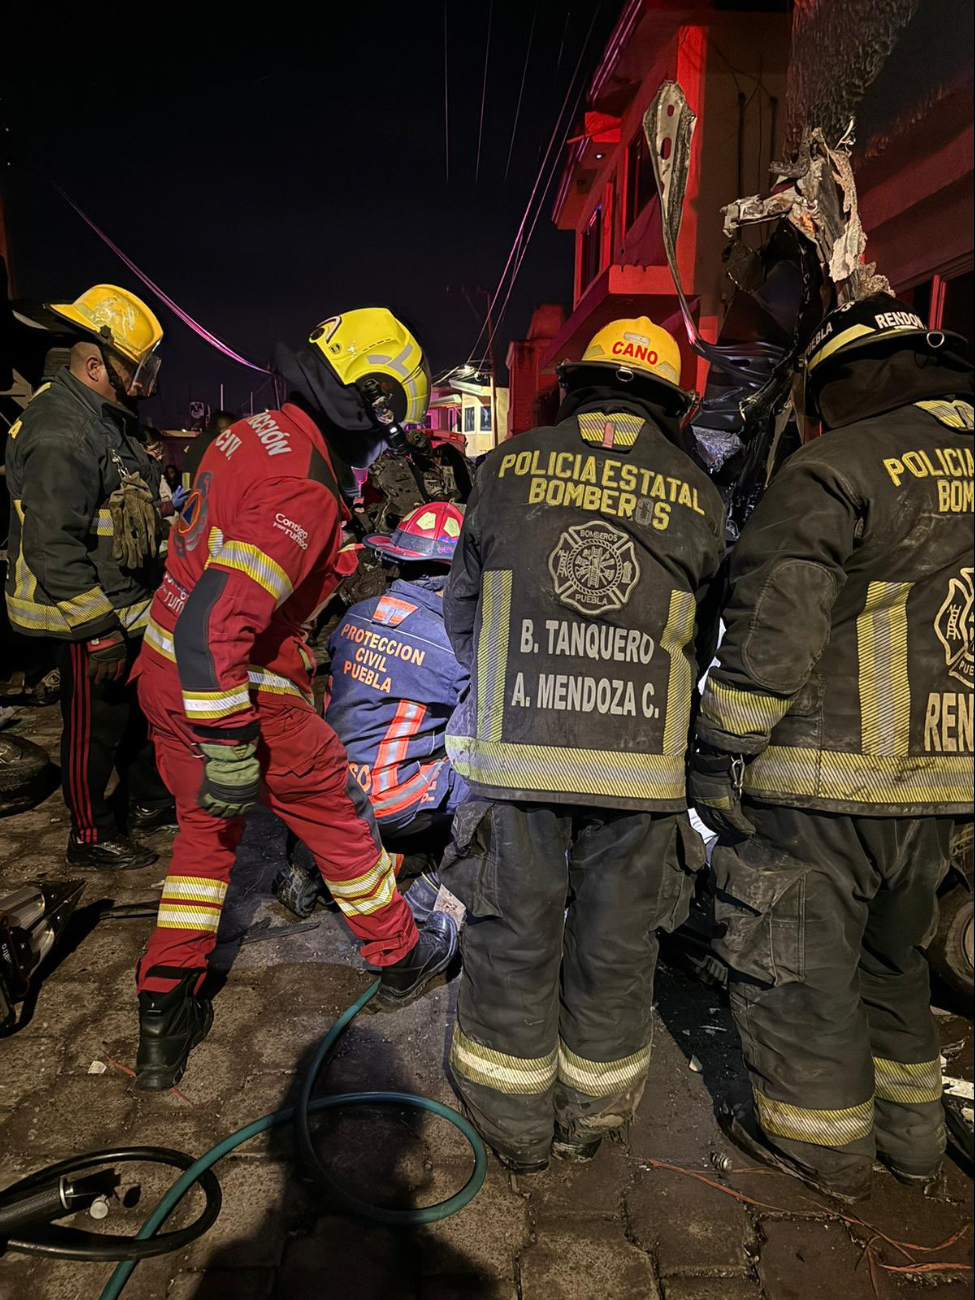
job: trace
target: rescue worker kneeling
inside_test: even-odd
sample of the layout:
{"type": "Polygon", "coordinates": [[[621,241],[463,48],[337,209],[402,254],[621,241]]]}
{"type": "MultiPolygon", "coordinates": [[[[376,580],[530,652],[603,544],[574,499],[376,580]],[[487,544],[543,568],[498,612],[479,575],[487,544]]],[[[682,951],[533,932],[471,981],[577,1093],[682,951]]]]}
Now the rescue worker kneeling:
{"type": "Polygon", "coordinates": [[[808,400],[826,432],[792,455],[768,489],[734,549],[725,637],[703,699],[690,790],[701,817],[723,838],[712,854],[720,951],[731,967],[730,997],[753,1089],[754,1109],[724,1111],[728,1134],[751,1155],[847,1202],[867,1195],[875,1156],[901,1181],[926,1187],[938,1177],[944,1145],[940,1054],[922,946],[936,924],[936,889],[947,868],[953,817],[972,815],[973,661],[972,372],[963,339],[930,331],[908,307],[887,295],[876,295],[830,313],[806,354],[808,400]]]}
{"type": "Polygon", "coordinates": [[[456,949],[456,928],[440,913],[419,933],[401,896],[365,796],[349,775],[345,753],[333,730],[315,711],[311,691],[312,658],[299,632],[336,587],[342,521],[349,516],[342,497],[355,491],[351,465],[366,465],[386,446],[403,437],[399,422],[422,418],[430,388],[423,352],[407,330],[385,309],[363,309],[324,321],[297,354],[280,348],[276,360],[292,395],[281,409],[249,417],[225,429],[205,450],[187,503],[173,533],[164,581],[154,599],[139,665],[139,695],[150,723],[161,772],[176,798],[179,829],[153,935],[138,968],[140,1023],[137,1087],[167,1089],[181,1078],[189,1052],[209,1030],[213,1011],[200,989],[248,809],[260,799],[308,846],[353,932],[363,941],[363,956],[382,971],[381,1006],[402,1005],[448,964],[456,949]]]}
{"type": "Polygon", "coordinates": [[[526,1173],[546,1168],[550,1154],[579,1161],[593,1157],[603,1135],[632,1119],[649,1069],[656,929],[674,929],[686,918],[695,872],[704,865],[703,846],[686,815],[685,760],[693,685],[710,652],[695,647],[697,607],[720,567],[724,549],[724,511],[716,488],[680,448],[678,420],[690,399],[679,387],[680,356],[676,341],[646,318],[612,323],[594,337],[581,363],[559,367],[565,394],[557,425],[523,434],[492,452],[478,473],[448,584],[444,616],[458,659],[472,674],[471,687],[448,727],[447,753],[474,793],[458,810],[441,874],[445,885],[465,904],[464,961],[450,1061],[464,1103],[478,1129],[510,1169],[526,1173]]]}

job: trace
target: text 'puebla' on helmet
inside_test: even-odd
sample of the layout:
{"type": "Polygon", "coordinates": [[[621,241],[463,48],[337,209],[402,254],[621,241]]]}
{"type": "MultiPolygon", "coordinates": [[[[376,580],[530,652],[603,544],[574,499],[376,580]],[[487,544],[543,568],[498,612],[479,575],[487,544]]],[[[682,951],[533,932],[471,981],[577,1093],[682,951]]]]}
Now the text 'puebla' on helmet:
{"type": "Polygon", "coordinates": [[[134,365],[134,373],[126,379],[125,389],[132,397],[149,397],[154,389],[161,361],[156,349],[164,336],[162,326],[152,310],[134,293],[115,285],[97,284],[85,291],[72,303],[48,304],[49,310],[69,322],[83,333],[134,365]]]}
{"type": "Polygon", "coordinates": [[[343,385],[355,385],[373,406],[377,399],[386,404],[387,412],[377,412],[382,423],[384,415],[395,424],[419,424],[425,415],[430,398],[431,374],[423,349],[409,329],[386,308],[371,306],[336,315],[320,323],[310,334],[309,343],[322,354],[343,385]]]}
{"type": "Polygon", "coordinates": [[[566,387],[577,379],[583,383],[590,372],[601,370],[622,385],[639,380],[651,381],[666,396],[672,399],[685,410],[695,399],[680,386],[681,372],[681,356],[679,346],[671,334],[645,316],[636,318],[615,320],[602,327],[593,337],[579,361],[563,361],[557,368],[558,378],[566,387]]]}
{"type": "Polygon", "coordinates": [[[931,329],[911,307],[889,294],[878,293],[842,305],[828,314],[814,335],[805,352],[804,361],[807,381],[820,382],[832,368],[849,360],[854,353],[867,350],[893,352],[905,347],[913,347],[920,351],[934,353],[945,347],[965,349],[965,340],[957,333],[931,329]]]}
{"type": "Polygon", "coordinates": [[[460,534],[464,517],[462,508],[451,502],[429,502],[416,507],[405,516],[391,535],[373,534],[364,538],[365,545],[385,556],[407,562],[428,561],[441,562],[449,568],[460,534]]]}

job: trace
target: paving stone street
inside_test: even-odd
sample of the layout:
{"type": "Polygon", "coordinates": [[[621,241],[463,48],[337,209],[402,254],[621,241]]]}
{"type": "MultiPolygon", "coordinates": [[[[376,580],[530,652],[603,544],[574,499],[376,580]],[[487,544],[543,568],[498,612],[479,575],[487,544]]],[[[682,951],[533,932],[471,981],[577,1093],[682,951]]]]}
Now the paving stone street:
{"type": "MultiPolygon", "coordinates": [[[[224,1205],[214,1227],[187,1250],[141,1263],[124,1292],[128,1300],[287,1300],[334,1296],[370,1300],[813,1300],[813,1296],[865,1300],[932,1294],[941,1300],[971,1295],[972,1229],[939,1251],[971,1218],[971,1181],[953,1160],[939,1196],[925,1200],[879,1172],[871,1201],[846,1214],[784,1176],[752,1168],[724,1142],[715,1120],[716,1100],[745,1088],[731,1019],[722,994],[663,964],[658,978],[653,1061],[637,1124],[619,1144],[606,1144],[591,1166],[554,1165],[546,1174],[516,1179],[491,1160],[484,1188],[473,1204],[446,1222],[406,1231],[353,1220],[301,1175],[288,1126],[276,1128],[240,1148],[217,1167],[224,1205]]],[[[157,899],[172,839],[163,831],[152,837],[161,861],[142,872],[90,874],[68,940],[55,952],[19,1032],[0,1042],[0,1186],[66,1155],[116,1144],[162,1144],[198,1156],[231,1130],[296,1100],[300,1077],[325,1030],[367,983],[355,945],[336,912],[318,909],[319,928],[285,939],[245,945],[221,943],[214,1029],[194,1055],[177,1094],[138,1094],[125,1070],[134,1064],[137,1022],[132,968],[151,924],[148,919],[96,921],[98,901],[137,902],[157,899]]],[[[463,1137],[439,1119],[396,1110],[358,1109],[316,1123],[318,1149],[334,1176],[362,1196],[399,1207],[430,1204],[463,1186],[472,1165],[463,1137]]],[[[323,1076],[323,1092],[400,1088],[456,1105],[446,1061],[457,975],[396,1015],[361,1015],[345,1034],[323,1076]]],[[[248,826],[220,933],[229,937],[267,915],[278,925],[292,919],[270,896],[283,851],[283,827],[262,812],[248,826]]],[[[63,856],[68,821],[56,792],[35,809],[0,821],[0,881],[69,879],[63,856]]],[[[98,1295],[112,1268],[8,1253],[0,1258],[2,1300],[81,1300],[98,1295]]],[[[133,1234],[170,1178],[141,1166],[139,1205],[114,1208],[98,1229],[133,1234]]],[[[19,730],[55,753],[59,722],[56,709],[25,711],[19,730]]],[[[970,1022],[940,1016],[946,1043],[967,1042],[951,1059],[971,1061],[970,1022]]],[[[187,1223],[202,1203],[195,1192],[176,1220],[187,1223]]]]}

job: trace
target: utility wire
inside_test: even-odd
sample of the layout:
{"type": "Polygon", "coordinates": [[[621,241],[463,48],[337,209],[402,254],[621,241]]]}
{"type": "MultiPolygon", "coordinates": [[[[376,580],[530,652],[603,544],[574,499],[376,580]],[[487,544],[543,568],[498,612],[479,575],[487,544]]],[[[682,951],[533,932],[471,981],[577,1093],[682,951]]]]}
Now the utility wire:
{"type": "Polygon", "coordinates": [[[520,115],[532,47],[534,33],[538,12],[538,0],[536,1],[530,28],[525,60],[523,68],[515,115],[513,124],[504,174],[504,181],[507,182],[520,115]]]}
{"type": "MultiPolygon", "coordinates": [[[[520,269],[523,234],[549,159],[558,137],[560,127],[567,108],[594,29],[600,6],[594,6],[592,19],[573,71],[544,156],[540,166],[520,224],[496,289],[489,306],[483,323],[468,359],[469,364],[473,359],[501,293],[508,272],[514,262],[520,269]]],[[[562,142],[566,138],[575,112],[585,87],[584,82],[577,92],[568,121],[562,132],[562,142]]],[[[547,192],[555,173],[562,146],[561,142],[554,159],[552,173],[545,188],[547,192]]],[[[497,331],[497,322],[492,322],[489,350],[497,331]]],[[[541,209],[541,203],[531,226],[533,231],[541,209]]],[[[511,291],[509,286],[508,297],[511,291]]]]}
{"type": "Polygon", "coordinates": [[[444,0],[444,54],[443,58],[444,68],[444,138],[445,160],[445,181],[448,185],[450,178],[449,159],[449,80],[448,39],[448,0],[444,0]]]}
{"type": "Polygon", "coordinates": [[[481,101],[475,173],[475,184],[479,176],[482,139],[485,111],[487,84],[494,4],[491,0],[488,16],[481,101]]]}

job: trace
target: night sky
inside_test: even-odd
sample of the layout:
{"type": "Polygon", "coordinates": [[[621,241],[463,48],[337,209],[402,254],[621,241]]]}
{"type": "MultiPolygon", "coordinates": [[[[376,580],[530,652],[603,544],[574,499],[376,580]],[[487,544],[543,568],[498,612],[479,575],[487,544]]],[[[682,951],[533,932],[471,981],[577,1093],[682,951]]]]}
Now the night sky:
{"type": "MultiPolygon", "coordinates": [[[[263,378],[221,358],[155,301],[30,164],[38,160],[99,226],[186,311],[244,355],[263,363],[277,339],[297,342],[319,319],[354,306],[382,302],[409,320],[427,349],[435,373],[467,359],[485,310],[477,285],[494,291],[595,11],[592,5],[539,0],[530,65],[507,182],[503,179],[535,0],[494,0],[479,178],[475,173],[489,4],[447,0],[450,181],[444,173],[444,4],[357,6],[354,13],[328,6],[314,27],[297,17],[247,42],[159,24],[127,42],[126,23],[92,15],[19,42],[23,57],[7,60],[1,110],[14,148],[5,187],[15,297],[43,300],[70,298],[97,280],[120,283],[144,295],[166,327],[161,394],[147,409],[157,425],[183,425],[191,396],[216,405],[222,381],[227,405],[240,411],[263,378]],[[470,290],[477,316],[459,289],[470,290]]],[[[509,338],[523,335],[534,302],[570,298],[573,241],[549,220],[556,176],[499,335],[497,354],[502,363],[509,338]]],[[[601,0],[584,62],[587,85],[620,9],[619,0],[601,0]]]]}

